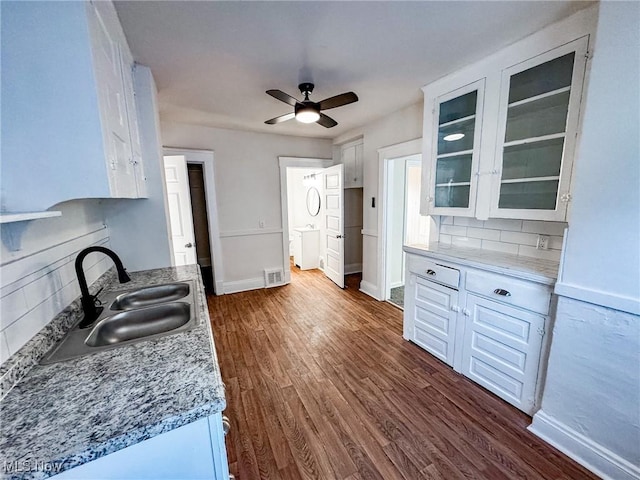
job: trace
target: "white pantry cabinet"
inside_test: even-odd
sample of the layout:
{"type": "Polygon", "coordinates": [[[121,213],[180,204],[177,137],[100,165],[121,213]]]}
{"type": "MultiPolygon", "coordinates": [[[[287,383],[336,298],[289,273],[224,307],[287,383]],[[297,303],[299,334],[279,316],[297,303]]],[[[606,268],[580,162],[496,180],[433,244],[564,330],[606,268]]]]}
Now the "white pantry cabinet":
{"type": "Polygon", "coordinates": [[[345,144],[340,147],[341,153],[341,161],[344,165],[344,188],[363,188],[363,142],[361,139],[356,141],[345,144]]]}
{"type": "Polygon", "coordinates": [[[480,219],[505,218],[558,221],[567,221],[567,208],[570,197],[571,179],[587,55],[588,35],[561,46],[509,64],[476,69],[477,78],[472,71],[461,77],[455,74],[424,87],[425,101],[423,144],[424,192],[422,214],[476,217],[480,219]]]}
{"type": "Polygon", "coordinates": [[[146,195],[145,179],[143,171],[132,74],[134,63],[112,2],[2,2],[2,17],[3,38],[2,47],[3,69],[2,86],[3,98],[2,121],[3,126],[2,165],[3,188],[2,211],[33,211],[44,210],[59,202],[76,198],[137,198],[146,195]]]}
{"type": "Polygon", "coordinates": [[[552,286],[518,278],[511,275],[494,273],[452,262],[429,258],[407,252],[403,336],[447,364],[529,415],[534,413],[539,396],[539,374],[544,365],[540,362],[547,347],[545,334],[548,324],[552,286]]]}
{"type": "Polygon", "coordinates": [[[176,479],[187,480],[229,480],[229,474],[224,437],[224,421],[220,412],[141,442],[66,471],[52,477],[57,480],[83,480],[97,478],[115,480],[172,480],[176,479]]]}

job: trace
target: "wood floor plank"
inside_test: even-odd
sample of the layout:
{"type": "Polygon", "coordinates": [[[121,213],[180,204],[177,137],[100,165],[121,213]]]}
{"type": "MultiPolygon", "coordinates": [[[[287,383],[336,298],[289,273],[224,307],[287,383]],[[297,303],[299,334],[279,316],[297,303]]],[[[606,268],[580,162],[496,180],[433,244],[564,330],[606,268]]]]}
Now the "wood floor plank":
{"type": "Polygon", "coordinates": [[[530,418],[464,377],[402,337],[402,312],[389,304],[376,301],[359,291],[359,276],[346,276],[346,289],[340,290],[319,271],[301,271],[293,266],[291,284],[281,287],[207,298],[227,399],[227,411],[232,427],[226,439],[230,471],[240,479],[396,480],[454,480],[458,479],[499,480],[523,479],[548,480],[595,480],[595,476],[526,430],[530,418]]]}

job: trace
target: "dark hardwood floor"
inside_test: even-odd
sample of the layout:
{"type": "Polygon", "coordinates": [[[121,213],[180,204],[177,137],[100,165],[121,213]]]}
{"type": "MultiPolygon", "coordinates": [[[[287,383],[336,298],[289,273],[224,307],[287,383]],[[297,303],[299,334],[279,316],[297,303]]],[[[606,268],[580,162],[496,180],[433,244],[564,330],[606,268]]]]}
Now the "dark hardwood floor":
{"type": "Polygon", "coordinates": [[[232,426],[226,441],[231,472],[240,480],[263,479],[439,479],[443,480],[468,479],[593,479],[598,478],[526,430],[530,418],[462,376],[402,337],[402,312],[387,303],[378,302],[358,291],[359,276],[347,276],[347,288],[342,291],[317,271],[300,271],[294,267],[292,284],[282,287],[208,298],[217,351],[226,388],[227,410],[232,426]]]}

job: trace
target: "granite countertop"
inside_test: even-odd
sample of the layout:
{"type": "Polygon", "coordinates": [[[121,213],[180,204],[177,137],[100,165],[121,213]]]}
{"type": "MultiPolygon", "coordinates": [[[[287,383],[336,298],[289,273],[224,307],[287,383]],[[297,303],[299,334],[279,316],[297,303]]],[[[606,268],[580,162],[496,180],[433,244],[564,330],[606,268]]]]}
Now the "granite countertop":
{"type": "Polygon", "coordinates": [[[516,276],[525,279],[549,285],[554,285],[558,275],[559,263],[551,260],[541,259],[481,249],[452,246],[437,243],[426,245],[413,244],[404,246],[405,252],[457,263],[499,273],[516,276]]]}
{"type": "MultiPolygon", "coordinates": [[[[196,309],[200,322],[191,330],[155,340],[145,341],[55,364],[33,366],[17,384],[11,388],[0,403],[0,462],[18,462],[17,466],[32,465],[20,473],[8,473],[3,469],[4,478],[45,478],[53,474],[36,467],[36,463],[61,466],[66,470],[223,410],[226,405],[223,385],[217,360],[206,300],[198,267],[194,265],[129,273],[133,281],[121,286],[109,272],[105,290],[120,290],[140,286],[186,280],[196,280],[196,309]]],[[[73,304],[50,323],[63,321],[68,328],[79,320],[82,312],[73,304]]]]}

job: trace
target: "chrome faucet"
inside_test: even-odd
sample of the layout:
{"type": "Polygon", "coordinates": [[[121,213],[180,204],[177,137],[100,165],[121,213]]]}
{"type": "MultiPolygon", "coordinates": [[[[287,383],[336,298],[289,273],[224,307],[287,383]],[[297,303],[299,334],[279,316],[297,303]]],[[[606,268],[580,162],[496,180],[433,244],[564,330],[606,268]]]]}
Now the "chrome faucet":
{"type": "Polygon", "coordinates": [[[104,247],[96,246],[91,246],[81,251],[76,258],[75,263],[75,268],[81,292],[81,302],[84,313],[84,317],[78,327],[85,328],[93,324],[103,310],[102,306],[96,306],[97,295],[91,296],[89,292],[85,275],[82,266],[84,258],[91,252],[100,252],[109,256],[113,261],[117,269],[118,277],[120,283],[125,283],[131,280],[124,267],[120,259],[115,252],[104,247]]]}

